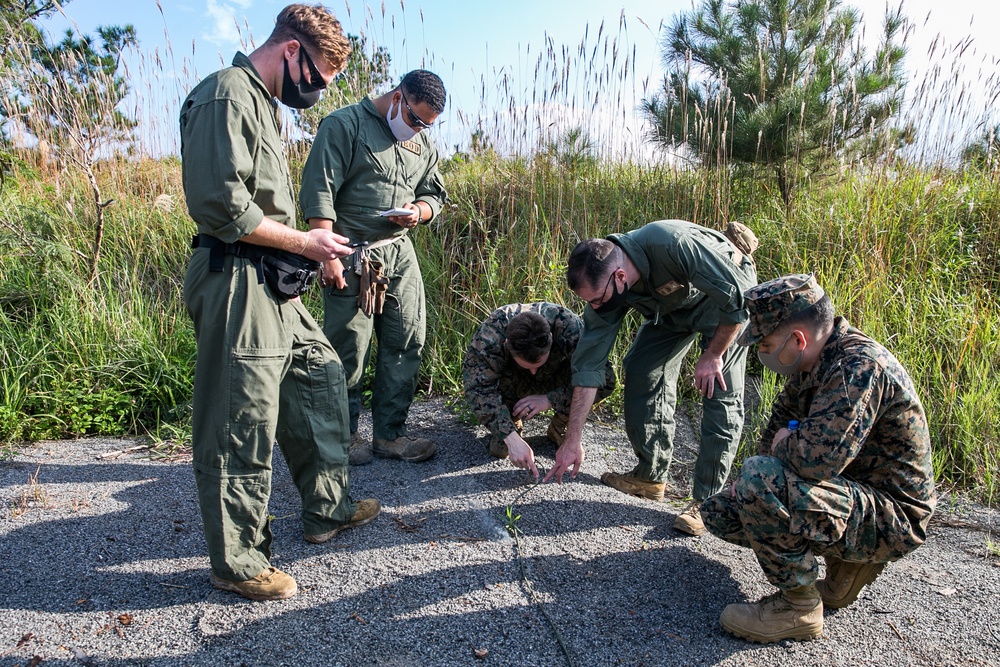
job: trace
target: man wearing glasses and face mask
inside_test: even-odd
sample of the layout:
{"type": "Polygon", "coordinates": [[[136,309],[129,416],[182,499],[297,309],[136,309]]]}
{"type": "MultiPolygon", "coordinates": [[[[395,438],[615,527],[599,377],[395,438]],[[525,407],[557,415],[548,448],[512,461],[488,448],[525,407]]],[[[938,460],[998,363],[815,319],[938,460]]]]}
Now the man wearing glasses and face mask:
{"type": "Polygon", "coordinates": [[[406,420],[417,382],[426,328],[423,284],[409,232],[421,223],[427,223],[438,214],[447,196],[437,168],[438,152],[428,132],[444,109],[447,96],[440,78],[426,69],[409,72],[397,87],[381,96],[336,110],[321,122],[303,173],[299,202],[311,228],[331,230],[366,244],[349,259],[324,261],[324,331],[341,359],[348,375],[351,433],[350,463],[358,465],[370,462],[374,455],[416,462],[430,458],[437,450],[434,441],[407,435],[406,420]],[[379,337],[372,399],[373,440],[364,440],[357,432],[364,372],[374,335],[379,337]],[[399,214],[379,215],[397,209],[399,214]]]}
{"type": "Polygon", "coordinates": [[[731,488],[707,499],[702,507],[703,520],[713,534],[729,542],[753,549],[763,571],[778,591],[754,604],[729,604],[722,613],[719,623],[732,634],[759,642],[814,638],[823,632],[823,607],[840,608],[853,604],[864,586],[874,581],[888,563],[903,557],[923,543],[935,503],[931,448],[926,416],[909,375],[888,350],[835,314],[831,301],[810,273],[775,279],[747,291],[749,326],[739,340],[739,345],[759,344],[758,357],[766,367],[787,378],[760,439],[756,455],[745,460],[731,488]],[[824,556],[826,577],[818,581],[818,555],[824,556]]]}
{"type": "Polygon", "coordinates": [[[698,511],[702,500],[721,490],[739,442],[743,421],[743,394],[746,350],[733,344],[747,316],[742,292],[758,282],[750,254],[757,245],[748,245],[738,233],[731,242],[725,234],[687,222],[674,220],[649,223],[636,231],[580,242],[570,254],[567,271],[568,286],[585,301],[584,330],[572,360],[574,392],[566,437],[546,481],[571,470],[575,477],[584,456],[580,435],[597,388],[603,383],[603,367],[628,312],[633,309],[646,318],[623,362],[624,416],[628,436],[639,462],[630,473],[604,473],[602,482],[622,492],[654,500],[663,499],[672,452],[677,382],[684,356],[696,339],[702,352],[695,367],[695,384],[704,399],[699,452],[694,471],[693,501],[675,521],[675,529],[697,536],[706,532],[698,511]]]}
{"type": "MultiPolygon", "coordinates": [[[[379,515],[378,500],[352,501],[349,493],[347,392],[342,365],[320,329],[298,298],[267,277],[279,250],[317,263],[350,254],[349,239],[324,229],[296,230],[296,206],[279,123],[278,102],[297,109],[311,106],[347,62],[351,46],[336,18],[322,7],[293,4],[282,10],[267,41],[249,55],[237,54],[232,66],[206,77],[183,102],[180,120],[183,185],[189,212],[199,231],[185,279],[184,298],[194,323],[197,346],[193,404],[193,464],[211,567],[210,584],[258,601],[291,598],[298,591],[294,578],[270,565],[271,541],[268,513],[273,443],[278,441],[301,497],[305,540],[315,543],[326,542],[345,528],[364,525],[379,515]]],[[[294,294],[309,286],[309,272],[302,269],[294,294]]]]}

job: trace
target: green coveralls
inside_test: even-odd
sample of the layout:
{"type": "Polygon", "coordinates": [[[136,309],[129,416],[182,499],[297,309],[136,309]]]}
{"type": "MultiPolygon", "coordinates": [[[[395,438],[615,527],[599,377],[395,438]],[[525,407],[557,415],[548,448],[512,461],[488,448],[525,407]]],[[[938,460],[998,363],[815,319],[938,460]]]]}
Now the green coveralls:
{"type": "MultiPolygon", "coordinates": [[[[226,254],[222,272],[209,271],[209,249],[197,248],[191,257],[184,285],[185,300],[194,324],[198,353],[195,373],[193,411],[193,463],[212,571],[222,579],[241,581],[254,577],[269,566],[271,537],[268,516],[273,442],[277,439],[302,499],[302,519],[306,534],[323,533],[348,522],[356,509],[350,498],[347,456],[349,439],[344,372],[337,356],[300,300],[278,301],[259,279],[252,261],[226,254]]],[[[247,56],[238,53],[231,67],[212,74],[194,88],[182,106],[180,119],[184,188],[189,212],[199,232],[232,243],[256,229],[264,216],[293,227],[295,223],[294,194],[278,126],[276,105],[247,56]]]]}
{"type": "MultiPolygon", "coordinates": [[[[719,232],[684,221],[670,220],[650,223],[630,233],[610,235],[608,239],[620,246],[639,271],[640,279],[627,290],[626,303],[614,312],[598,315],[588,304],[584,313],[585,328],[573,358],[573,386],[595,387],[603,384],[603,367],[630,307],[646,317],[623,362],[624,416],[628,436],[639,461],[632,474],[643,480],[664,482],[671,461],[675,426],[676,386],[684,355],[697,337],[703,352],[708,346],[718,324],[738,324],[747,321],[743,292],[758,284],[752,260],[746,256],[738,267],[732,262],[737,249],[719,232]]],[[[727,387],[724,391],[716,384],[713,398],[704,398],[699,452],[694,471],[693,497],[701,501],[720,490],[727,476],[740,439],[743,422],[743,397],[746,349],[733,343],[723,356],[723,376],[727,387]]]]}
{"type": "Polygon", "coordinates": [[[770,582],[784,590],[812,584],[819,574],[816,553],[854,562],[894,562],[919,547],[926,540],[926,530],[935,507],[932,449],[925,413],[909,374],[888,350],[838,316],[833,330],[812,370],[790,376],[775,402],[769,424],[762,434],[756,456],[746,459],[734,483],[735,497],[728,490],[708,498],[700,508],[705,525],[715,536],[752,549],[770,582]],[[797,429],[772,446],[776,433],[793,419],[800,421],[797,429]]]}
{"type": "Polygon", "coordinates": [[[345,260],[347,286],[343,289],[330,288],[324,292],[324,331],[343,362],[350,396],[350,431],[357,431],[361,402],[362,380],[374,334],[379,342],[372,399],[373,437],[390,440],[406,434],[406,418],[416,387],[426,332],[426,316],[424,288],[414,249],[405,229],[376,213],[419,200],[428,204],[436,217],[447,197],[437,168],[438,152],[427,132],[420,132],[410,141],[398,142],[369,97],[358,103],[335,111],[322,121],[303,171],[300,201],[305,218],[332,219],[334,230],[355,242],[397,238],[395,243],[368,251],[369,257],[380,264],[389,281],[383,313],[369,318],[358,307],[359,277],[353,269],[354,261],[345,260]]]}

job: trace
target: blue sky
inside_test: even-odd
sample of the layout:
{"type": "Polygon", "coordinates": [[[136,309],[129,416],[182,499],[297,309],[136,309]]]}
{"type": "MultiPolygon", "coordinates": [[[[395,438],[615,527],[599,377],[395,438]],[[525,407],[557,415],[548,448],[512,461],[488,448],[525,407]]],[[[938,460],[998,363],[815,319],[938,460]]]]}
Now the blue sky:
{"type": "MultiPolygon", "coordinates": [[[[508,101],[509,89],[524,102],[535,85],[535,57],[551,43],[557,51],[566,44],[571,55],[587,34],[588,49],[596,45],[599,26],[631,61],[631,82],[617,84],[605,82],[597,106],[587,101],[567,103],[567,98],[550,101],[548,110],[534,115],[532,122],[540,129],[582,122],[599,134],[603,128],[616,128],[604,141],[625,142],[642,132],[632,111],[662,73],[657,47],[661,24],[693,6],[691,0],[605,0],[480,2],[475,0],[399,0],[367,4],[354,0],[326,2],[350,34],[366,33],[370,42],[385,46],[391,54],[396,75],[423,66],[441,75],[452,98],[438,143],[458,144],[469,131],[470,119],[508,101]],[[552,115],[554,106],[564,107],[568,117],[552,115]]],[[[259,44],[269,35],[274,16],[284,4],[259,0],[159,0],[73,0],[65,6],[65,16],[56,16],[45,25],[56,36],[70,25],[87,34],[99,25],[131,23],[136,26],[147,63],[159,58],[163,70],[179,82],[150,113],[171,116],[170,97],[181,97],[187,86],[230,61],[236,49],[251,49],[250,39],[259,44]]],[[[999,23],[1000,9],[981,0],[904,0],[904,10],[914,22],[908,65],[917,74],[933,66],[926,57],[928,45],[939,32],[949,44],[971,35],[972,45],[962,57],[969,71],[959,73],[975,85],[984,79],[982,62],[995,65],[1000,51],[992,34],[999,23]]],[[[869,36],[876,33],[886,6],[884,0],[860,0],[850,3],[863,11],[869,36]]],[[[565,83],[569,95],[594,98],[593,90],[575,72],[565,83]]],[[[174,119],[162,119],[164,129],[172,127],[174,119]]],[[[512,130],[498,120],[497,131],[512,130]]],[[[606,62],[609,56],[598,56],[596,63],[606,62]]],[[[145,71],[133,63],[133,71],[145,71]]]]}

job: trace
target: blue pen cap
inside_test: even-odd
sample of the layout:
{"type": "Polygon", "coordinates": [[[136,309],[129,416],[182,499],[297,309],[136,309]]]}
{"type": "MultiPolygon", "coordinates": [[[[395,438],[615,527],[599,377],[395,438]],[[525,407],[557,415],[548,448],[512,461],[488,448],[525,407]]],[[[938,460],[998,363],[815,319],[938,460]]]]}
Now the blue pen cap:
{"type": "Polygon", "coordinates": [[[789,420],[787,428],[791,431],[795,431],[797,430],[799,425],[799,421],[797,420],[789,420]]]}

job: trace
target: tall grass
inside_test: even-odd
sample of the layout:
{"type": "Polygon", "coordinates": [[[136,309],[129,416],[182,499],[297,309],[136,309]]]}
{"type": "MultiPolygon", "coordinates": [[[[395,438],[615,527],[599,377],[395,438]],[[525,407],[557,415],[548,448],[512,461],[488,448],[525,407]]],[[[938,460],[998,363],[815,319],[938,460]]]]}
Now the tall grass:
{"type": "MultiPolygon", "coordinates": [[[[767,170],[723,164],[708,169],[632,147],[615,128],[631,123],[630,90],[644,91],[649,82],[637,80],[625,18],[614,33],[603,27],[589,32],[575,49],[547,43],[518,80],[511,73],[483,83],[482,110],[454,112],[470,140],[441,164],[450,198],[443,215],[414,234],[428,295],[428,342],[420,383],[425,392],[453,395],[461,391],[460,361],[471,332],[496,306],[519,301],[551,300],[582,311],[583,304],[564,286],[565,257],[579,239],[634,229],[652,220],[678,218],[717,228],[736,218],[751,226],[762,240],[756,256],[761,280],[792,272],[814,271],[842,314],[893,351],[914,377],[930,416],[936,472],[942,483],[972,490],[991,503],[998,500],[997,458],[1000,453],[1000,227],[1000,186],[995,173],[962,168],[926,142],[872,163],[835,165],[799,185],[795,199],[786,207],[767,170]]],[[[185,215],[178,160],[143,158],[160,146],[143,147],[141,129],[137,149],[127,156],[96,155],[91,176],[75,161],[30,147],[20,151],[0,195],[0,441],[89,434],[150,431],[187,413],[194,356],[193,334],[180,297],[192,223],[185,215]],[[106,199],[116,200],[104,210],[104,249],[93,281],[89,269],[96,220],[94,184],[106,199]]],[[[976,108],[928,109],[913,105],[905,119],[917,128],[930,128],[943,115],[975,129],[976,108]]],[[[764,398],[746,441],[752,441],[779,383],[768,373],[754,380],[764,398]]],[[[145,56],[141,81],[177,85],[159,57],[145,56]]],[[[632,319],[612,354],[619,361],[639,321],[632,319]]],[[[305,302],[319,318],[322,305],[315,292],[305,302]]],[[[949,82],[924,82],[922,92],[949,82]]]]}

